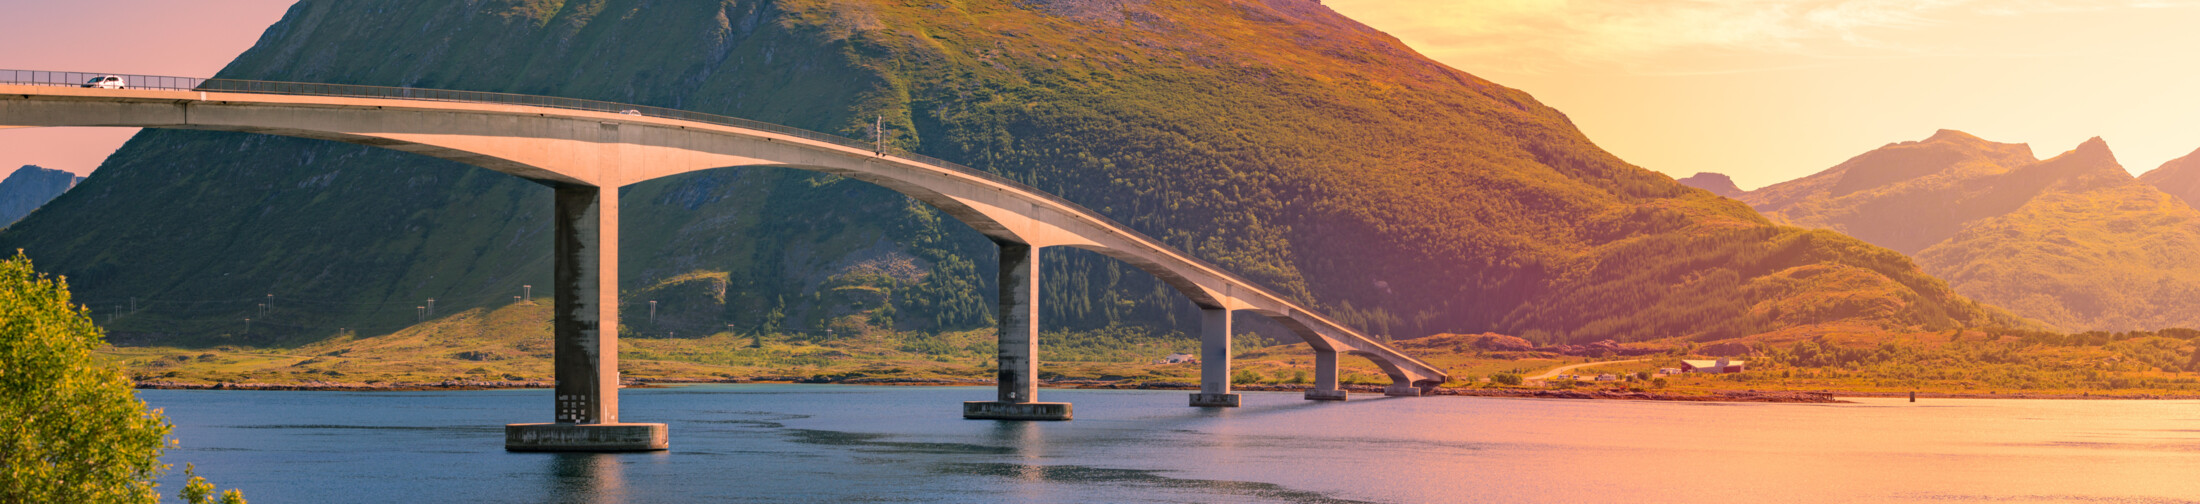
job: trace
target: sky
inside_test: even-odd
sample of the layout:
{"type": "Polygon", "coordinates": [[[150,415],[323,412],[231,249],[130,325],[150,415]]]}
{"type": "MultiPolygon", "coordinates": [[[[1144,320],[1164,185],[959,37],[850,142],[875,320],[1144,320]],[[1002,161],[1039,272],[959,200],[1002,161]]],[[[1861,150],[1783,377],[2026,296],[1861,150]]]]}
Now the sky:
{"type": "Polygon", "coordinates": [[[2128,171],[2139,174],[2200,148],[2200,2],[2177,0],[1326,0],[1324,5],[1392,35],[1439,62],[1528,93],[1566,114],[1597,144],[1631,163],[1679,177],[1705,171],[1730,174],[1745,190],[1806,176],[1888,143],[1924,139],[1940,128],[1962,130],[1992,141],[2028,143],[2041,158],[2068,151],[2092,136],[2103,137],[2128,171]]]}
{"type": "MultiPolygon", "coordinates": [[[[278,20],[293,0],[0,0],[0,69],[69,71],[201,77],[211,76],[253,44],[267,27],[278,20]]],[[[12,172],[18,166],[32,164],[86,175],[134,133],[137,128],[0,128],[0,173],[12,172]]]]}
{"type": "MultiPolygon", "coordinates": [[[[2192,51],[2200,42],[2200,0],[1325,0],[1325,5],[1392,35],[1442,63],[1529,93],[1565,113],[1596,143],[1631,163],[1679,177],[1702,171],[1727,173],[1748,189],[1805,176],[1887,143],[1924,139],[1940,128],[1963,130],[1993,141],[2029,143],[2042,158],[2069,150],[2090,137],[2104,137],[2127,169],[2139,174],[2200,147],[2200,76],[2192,51]]],[[[292,0],[0,0],[0,68],[192,76],[209,76],[253,43],[292,0]]],[[[28,163],[87,174],[135,130],[111,129],[0,129],[0,169],[28,163]]]]}

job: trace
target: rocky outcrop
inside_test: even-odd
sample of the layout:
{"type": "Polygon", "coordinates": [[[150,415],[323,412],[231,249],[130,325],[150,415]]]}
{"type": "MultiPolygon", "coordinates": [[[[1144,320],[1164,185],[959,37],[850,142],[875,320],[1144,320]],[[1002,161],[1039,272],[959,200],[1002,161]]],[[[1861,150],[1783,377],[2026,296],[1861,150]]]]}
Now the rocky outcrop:
{"type": "Polygon", "coordinates": [[[1718,195],[1732,198],[1739,197],[1746,192],[1738,187],[1729,176],[1720,173],[1708,172],[1700,172],[1692,176],[1675,180],[1677,182],[1687,186],[1708,191],[1718,195]]]}

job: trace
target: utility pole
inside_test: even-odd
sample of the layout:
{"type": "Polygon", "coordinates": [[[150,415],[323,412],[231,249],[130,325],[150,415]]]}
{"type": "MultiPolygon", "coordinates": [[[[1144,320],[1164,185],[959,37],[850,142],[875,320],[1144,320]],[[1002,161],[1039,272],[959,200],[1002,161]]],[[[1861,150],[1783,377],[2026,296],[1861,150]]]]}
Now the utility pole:
{"type": "Polygon", "coordinates": [[[130,310],[133,314],[138,311],[137,302],[137,297],[130,297],[130,310]]]}
{"type": "Polygon", "coordinates": [[[881,156],[884,156],[883,137],[883,115],[879,115],[875,121],[874,128],[875,153],[881,156]]]}
{"type": "Polygon", "coordinates": [[[267,302],[263,305],[266,308],[263,312],[263,316],[270,315],[272,310],[272,302],[273,296],[271,292],[266,294],[267,302]]]}
{"type": "Polygon", "coordinates": [[[436,315],[435,306],[435,298],[430,298],[426,300],[426,314],[431,317],[436,315]]]}
{"type": "Polygon", "coordinates": [[[526,301],[531,302],[532,298],[531,293],[531,285],[523,285],[523,292],[522,296],[526,301]]]}
{"type": "Polygon", "coordinates": [[[652,300],[648,302],[650,309],[649,322],[654,328],[654,321],[656,313],[657,301],[652,300]]]}
{"type": "Polygon", "coordinates": [[[244,320],[245,324],[245,328],[244,333],[248,335],[250,332],[251,318],[245,318],[244,320]]]}
{"type": "Polygon", "coordinates": [[[425,318],[425,306],[416,306],[416,323],[424,322],[425,318]]]}

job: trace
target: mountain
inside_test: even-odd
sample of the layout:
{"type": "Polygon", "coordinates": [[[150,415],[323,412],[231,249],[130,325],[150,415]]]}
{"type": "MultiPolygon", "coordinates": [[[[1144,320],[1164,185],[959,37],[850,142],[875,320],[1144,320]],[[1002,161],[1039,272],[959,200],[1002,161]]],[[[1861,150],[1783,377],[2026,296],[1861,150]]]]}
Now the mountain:
{"type": "Polygon", "coordinates": [[[1705,190],[1718,195],[1728,197],[1738,197],[1747,192],[1738,187],[1728,175],[1710,172],[1700,172],[1692,176],[1675,180],[1679,183],[1686,186],[1705,190]]]}
{"type": "Polygon", "coordinates": [[[1946,280],[1961,294],[2067,330],[2126,330],[2200,326],[2200,306],[2191,302],[2200,292],[2200,211],[2130,176],[2117,162],[2105,142],[2096,137],[2054,158],[2037,160],[2027,145],[1990,142],[1961,132],[1942,130],[1924,141],[1889,144],[1814,175],[1748,192],[1741,199],[1778,221],[1837,230],[1914,256],[1927,272],[1946,280]]]}
{"type": "Polygon", "coordinates": [[[2190,154],[2167,162],[2159,167],[2140,176],[2140,181],[2179,198],[2189,205],[2200,208],[2200,149],[2190,154]]]}
{"type": "Polygon", "coordinates": [[[44,168],[34,165],[24,165],[0,182],[0,226],[12,224],[70,189],[83,179],[69,172],[44,168]]]}
{"type": "MultiPolygon", "coordinates": [[[[888,141],[1052,191],[1379,335],[1502,332],[1543,342],[1735,337],[1795,325],[1838,323],[1891,328],[1938,328],[2014,322],[1955,294],[1902,255],[1835,233],[1776,226],[1741,203],[1690,189],[1596,148],[1564,115],[1523,93],[1442,65],[1311,0],[971,0],[925,3],[855,0],[676,2],[617,0],[429,2],[301,0],[219,77],[496,91],[619,101],[730,115],[859,137],[883,117],[888,141]]],[[[435,310],[448,313],[509,303],[529,284],[541,298],[549,285],[548,190],[501,174],[408,154],[337,143],[237,133],[146,130],[109,158],[84,192],[0,234],[0,247],[18,247],[63,273],[96,310],[138,305],[109,324],[122,341],[262,344],[395,332],[435,310]]],[[[752,167],[705,172],[622,188],[624,319],[632,336],[699,335],[731,329],[816,335],[974,328],[991,324],[994,246],[936,211],[882,188],[829,175],[752,167]]],[[[1094,253],[1064,248],[1043,263],[1042,318],[1049,331],[1144,326],[1156,334],[1197,331],[1191,304],[1145,274],[1094,253]]]]}

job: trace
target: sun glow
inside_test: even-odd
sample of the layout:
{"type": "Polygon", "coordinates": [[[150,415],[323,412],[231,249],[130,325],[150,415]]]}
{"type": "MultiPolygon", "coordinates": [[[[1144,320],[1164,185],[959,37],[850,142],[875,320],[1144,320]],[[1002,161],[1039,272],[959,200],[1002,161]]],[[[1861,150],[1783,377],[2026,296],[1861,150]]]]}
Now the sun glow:
{"type": "Polygon", "coordinates": [[[1370,0],[1329,0],[1326,4],[1459,69],[1532,93],[1543,102],[1564,111],[1599,145],[1634,163],[1680,177],[1704,170],[1728,173],[1748,189],[1813,173],[1884,143],[1921,138],[1940,128],[1958,129],[2001,141],[2029,142],[2042,152],[2060,152],[2094,136],[2105,137],[2130,172],[2142,173],[2200,146],[2191,111],[2200,109],[2200,98],[2189,92],[2200,79],[2189,66],[2188,48],[2200,46],[2200,5],[2187,1],[1957,0],[1774,0],[1770,1],[1450,0],[1405,3],[1370,0]]]}

